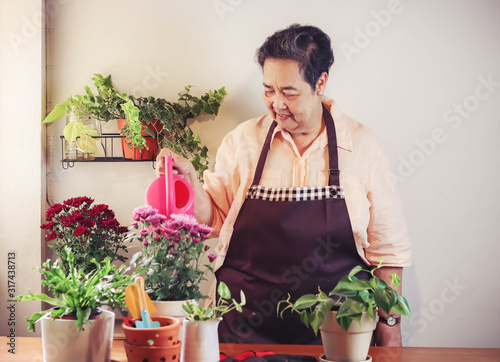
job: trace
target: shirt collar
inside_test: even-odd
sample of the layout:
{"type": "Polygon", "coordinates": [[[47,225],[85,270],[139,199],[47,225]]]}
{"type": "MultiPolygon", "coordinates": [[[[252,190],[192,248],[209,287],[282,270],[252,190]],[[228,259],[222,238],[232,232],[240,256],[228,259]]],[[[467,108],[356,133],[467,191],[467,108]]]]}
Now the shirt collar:
{"type": "MultiPolygon", "coordinates": [[[[340,148],[352,152],[352,143],[351,134],[346,121],[346,116],[342,113],[340,109],[334,100],[324,96],[322,98],[322,102],[330,112],[334,120],[337,140],[337,146],[340,148]]],[[[272,143],[277,133],[281,133],[284,138],[290,138],[284,135],[289,133],[280,127],[279,123],[275,128],[271,139],[271,143],[272,143]]],[[[326,136],[326,131],[324,130],[320,137],[324,137],[324,142],[322,139],[321,142],[326,146],[327,139],[326,136]]]]}

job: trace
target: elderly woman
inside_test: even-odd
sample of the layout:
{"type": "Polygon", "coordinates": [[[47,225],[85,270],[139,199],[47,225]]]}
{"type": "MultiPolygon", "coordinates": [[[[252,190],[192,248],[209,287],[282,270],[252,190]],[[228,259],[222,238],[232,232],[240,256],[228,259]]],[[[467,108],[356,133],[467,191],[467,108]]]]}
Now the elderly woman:
{"type": "MultiPolygon", "coordinates": [[[[354,267],[376,265],[381,257],[385,266],[377,271],[379,277],[388,281],[392,271],[402,277],[402,268],[411,264],[410,245],[398,198],[386,177],[390,168],[384,149],[368,129],[342,113],[334,101],[323,95],[329,78],[329,70],[334,60],[329,37],[317,27],[293,25],[270,36],[257,52],[257,59],[263,71],[263,99],[269,113],[242,123],[225,137],[217,153],[215,170],[206,172],[203,186],[197,179],[195,170],[189,161],[167,149],[162,150],[158,158],[158,174],[164,174],[163,157],[171,153],[177,172],[190,181],[195,191],[195,218],[213,227],[215,236],[219,236],[216,280],[225,282],[236,296],[242,289],[248,298],[243,313],[229,313],[219,325],[220,342],[313,344],[321,341],[293,315],[281,319],[276,316],[276,304],[290,293],[293,300],[306,293],[316,293],[319,285],[323,290],[329,290],[354,267]]],[[[401,345],[399,315],[387,316],[380,311],[382,317],[375,334],[377,345],[401,345]]]]}

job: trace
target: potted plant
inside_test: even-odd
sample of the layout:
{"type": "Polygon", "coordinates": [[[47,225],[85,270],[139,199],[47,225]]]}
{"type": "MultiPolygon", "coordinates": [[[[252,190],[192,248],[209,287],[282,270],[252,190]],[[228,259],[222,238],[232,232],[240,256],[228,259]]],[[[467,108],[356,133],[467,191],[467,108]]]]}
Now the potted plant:
{"type": "Polygon", "coordinates": [[[69,97],[67,100],[56,105],[53,109],[42,122],[42,124],[51,123],[66,115],[66,126],[64,127],[63,134],[66,141],[65,148],[65,158],[72,160],[80,159],[85,160],[90,160],[94,159],[94,154],[98,153],[97,141],[100,135],[100,127],[87,111],[86,106],[87,102],[84,96],[77,95],[69,97]]]}
{"type": "MultiPolygon", "coordinates": [[[[69,119],[72,113],[77,122],[68,122],[63,133],[69,144],[76,143],[79,150],[93,151],[97,152],[97,146],[95,140],[99,135],[82,126],[82,119],[94,119],[106,122],[114,119],[118,120],[121,127],[120,132],[124,137],[121,141],[125,151],[132,150],[132,156],[124,155],[128,158],[136,158],[135,148],[141,151],[152,149],[148,157],[153,159],[156,155],[154,151],[163,147],[171,148],[191,160],[201,178],[203,171],[208,168],[208,149],[202,145],[198,134],[193,132],[188,124],[188,120],[203,115],[217,115],[222,101],[227,94],[224,87],[217,90],[209,91],[199,97],[190,94],[191,85],[186,86],[183,92],[178,93],[178,99],[174,102],[168,101],[162,98],[148,97],[136,97],[130,94],[117,92],[112,83],[111,74],[105,77],[100,74],[94,74],[92,78],[95,92],[89,86],[84,87],[84,94],[71,96],[67,100],[56,105],[43,121],[42,124],[53,122],[67,114],[69,119]]],[[[137,158],[146,159],[143,155],[137,158]]]]}
{"type": "Polygon", "coordinates": [[[145,270],[145,288],[157,310],[156,315],[167,315],[183,318],[182,303],[186,300],[197,300],[202,297],[199,287],[200,281],[205,280],[206,274],[213,271],[212,264],[216,257],[214,254],[206,254],[211,246],[203,244],[211,230],[208,226],[197,222],[193,216],[184,214],[172,214],[169,219],[150,206],[146,205],[135,209],[132,216],[133,220],[128,237],[129,241],[137,241],[141,243],[143,249],[132,256],[130,263],[133,267],[138,266],[145,270]],[[174,310],[163,309],[173,305],[174,310]]]}
{"type": "Polygon", "coordinates": [[[318,294],[307,294],[300,297],[293,303],[289,299],[278,302],[278,311],[281,317],[287,309],[299,314],[303,323],[307,326],[312,328],[316,334],[320,329],[325,353],[324,361],[367,361],[367,355],[373,331],[378,320],[378,307],[388,314],[393,311],[407,317],[411,315],[407,300],[402,296],[398,296],[392,285],[400,285],[400,279],[394,272],[391,276],[391,285],[388,284],[374,275],[374,271],[382,267],[382,260],[378,266],[370,270],[366,270],[359,266],[353,268],[349,274],[341,278],[333,290],[327,294],[318,288],[318,294]],[[361,279],[355,276],[361,272],[366,272],[371,277],[367,280],[361,279]]]}
{"type": "Polygon", "coordinates": [[[101,263],[94,260],[95,267],[89,274],[85,273],[82,268],[77,268],[75,264],[76,260],[73,252],[68,247],[65,253],[67,259],[68,271],[63,266],[60,258],[52,265],[48,259],[39,270],[43,277],[42,282],[54,296],[43,293],[39,294],[30,293],[14,298],[18,301],[40,300],[53,306],[49,309],[34,314],[30,317],[25,318],[28,322],[28,330],[35,331],[35,322],[40,321],[42,330],[42,342],[45,361],[110,361],[114,326],[114,313],[106,310],[100,310],[101,306],[119,307],[125,304],[125,296],[124,287],[131,283],[132,276],[127,275],[123,265],[119,268],[111,264],[111,260],[108,256],[101,263]]]}
{"type": "Polygon", "coordinates": [[[222,319],[223,315],[234,309],[241,313],[242,311],[242,306],[246,304],[246,300],[244,292],[240,290],[240,302],[238,302],[232,297],[229,289],[225,283],[219,282],[217,289],[218,298],[215,303],[210,304],[205,307],[198,306],[190,301],[185,302],[182,307],[186,314],[184,323],[185,325],[185,333],[181,356],[185,361],[196,362],[218,362],[220,357],[219,350],[219,343],[217,331],[218,325],[222,319]]]}
{"type": "Polygon", "coordinates": [[[66,274],[71,270],[67,258],[67,250],[71,250],[74,256],[76,266],[84,272],[88,273],[95,269],[94,259],[101,264],[107,256],[112,262],[117,261],[125,262],[128,258],[122,254],[128,251],[126,244],[127,227],[121,226],[115,217],[115,213],[105,204],[94,204],[94,199],[84,196],[71,198],[51,206],[46,213],[46,222],[40,226],[47,232],[45,239],[61,261],[61,266],[66,274]]]}
{"type": "Polygon", "coordinates": [[[158,148],[164,147],[171,148],[191,161],[201,178],[203,173],[208,167],[207,147],[202,145],[198,134],[193,132],[189,126],[188,120],[203,115],[217,115],[222,101],[227,94],[224,87],[217,90],[210,91],[199,97],[194,96],[190,93],[192,86],[188,84],[182,92],[178,93],[178,100],[173,103],[162,98],[148,97],[136,98],[130,95],[121,94],[127,102],[122,107],[127,118],[122,122],[123,126],[121,133],[129,139],[128,146],[141,149],[147,145],[147,141],[144,137],[146,133],[157,139],[158,148]],[[161,127],[160,133],[153,132],[161,127]]]}

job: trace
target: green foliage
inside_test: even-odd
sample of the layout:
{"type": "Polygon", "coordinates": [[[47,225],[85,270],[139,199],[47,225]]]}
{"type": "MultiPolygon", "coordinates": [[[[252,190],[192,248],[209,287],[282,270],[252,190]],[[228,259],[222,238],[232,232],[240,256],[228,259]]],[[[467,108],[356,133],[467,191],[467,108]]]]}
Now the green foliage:
{"type": "Polygon", "coordinates": [[[373,275],[376,270],[382,267],[381,261],[378,266],[371,270],[366,270],[359,266],[353,268],[349,274],[341,278],[335,287],[328,295],[318,287],[318,294],[308,294],[301,296],[294,304],[290,300],[290,294],[287,300],[280,301],[277,308],[280,316],[288,309],[299,314],[302,322],[307,326],[313,328],[316,335],[328,312],[332,310],[338,308],[336,319],[339,325],[347,332],[353,320],[359,322],[364,311],[373,319],[378,308],[389,314],[391,310],[410,318],[411,314],[407,300],[402,296],[398,296],[392,285],[400,286],[400,280],[396,273],[391,273],[391,285],[373,275]],[[360,279],[355,276],[361,272],[368,272],[372,277],[368,280],[360,279]]]}
{"type": "Polygon", "coordinates": [[[148,97],[135,98],[129,95],[122,94],[123,99],[128,99],[127,103],[121,105],[126,115],[127,122],[121,133],[131,140],[129,146],[141,149],[147,144],[141,133],[141,129],[152,137],[156,136],[147,128],[142,127],[141,121],[151,124],[155,119],[161,123],[163,130],[157,139],[158,146],[172,149],[191,161],[198,173],[199,178],[202,178],[203,171],[208,168],[208,148],[202,145],[198,134],[194,133],[188,124],[188,120],[203,115],[217,115],[222,102],[227,94],[224,87],[206,93],[200,97],[193,96],[190,92],[192,85],[187,85],[183,93],[179,93],[177,102],[171,102],[162,98],[148,97]]]}
{"type": "Polygon", "coordinates": [[[246,303],[246,298],[244,292],[240,290],[240,300],[239,304],[234,298],[231,298],[231,293],[225,282],[220,282],[217,289],[217,293],[219,296],[216,303],[213,303],[204,308],[194,304],[190,301],[188,301],[181,306],[186,313],[186,319],[190,321],[203,321],[220,318],[225,314],[235,309],[239,312],[242,313],[242,308],[246,303]]]}
{"type": "MultiPolygon", "coordinates": [[[[162,129],[157,138],[159,148],[165,147],[170,148],[191,161],[198,173],[200,180],[204,170],[208,169],[208,148],[202,144],[198,135],[194,133],[188,124],[188,120],[203,115],[217,115],[222,102],[227,95],[224,87],[217,90],[211,90],[199,97],[190,94],[191,85],[186,86],[183,92],[178,93],[178,100],[173,103],[162,98],[148,97],[138,97],[125,93],[120,93],[115,90],[110,74],[105,77],[100,74],[94,74],[92,78],[95,91],[91,90],[89,86],[84,86],[85,94],[71,96],[67,100],[56,105],[42,122],[42,124],[53,122],[59,119],[72,110],[78,118],[91,117],[107,122],[112,119],[126,119],[126,123],[120,133],[130,139],[129,147],[143,149],[146,145],[146,140],[140,131],[144,130],[149,136],[156,137],[154,133],[142,125],[141,120],[150,125],[155,119],[161,123],[162,129]]],[[[84,148],[88,149],[92,147],[90,138],[95,136],[83,131],[79,133],[72,132],[71,135],[78,137],[88,136],[84,148]]]]}
{"type": "Polygon", "coordinates": [[[30,292],[26,295],[18,296],[14,300],[21,301],[39,300],[54,306],[53,308],[39,312],[25,318],[28,322],[28,331],[34,331],[36,322],[44,316],[49,316],[52,320],[65,315],[72,314],[76,315],[77,330],[82,331],[84,324],[90,324],[89,319],[91,312],[105,305],[115,308],[125,305],[125,295],[124,288],[131,283],[133,276],[125,275],[126,270],[123,265],[119,268],[111,264],[110,258],[105,258],[101,264],[94,260],[95,269],[87,274],[81,269],[75,267],[75,260],[73,252],[68,248],[66,253],[70,271],[66,273],[59,258],[52,266],[48,259],[39,270],[43,276],[42,285],[54,294],[54,298],[44,293],[34,294],[30,292]]]}

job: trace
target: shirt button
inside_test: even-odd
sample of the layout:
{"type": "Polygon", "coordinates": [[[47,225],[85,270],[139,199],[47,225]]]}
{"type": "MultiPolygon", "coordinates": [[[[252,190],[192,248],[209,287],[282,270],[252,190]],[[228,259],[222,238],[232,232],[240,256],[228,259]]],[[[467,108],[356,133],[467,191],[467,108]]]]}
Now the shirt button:
{"type": "Polygon", "coordinates": [[[332,189],[331,188],[330,195],[333,197],[335,197],[337,194],[338,193],[336,188],[332,189]]]}

